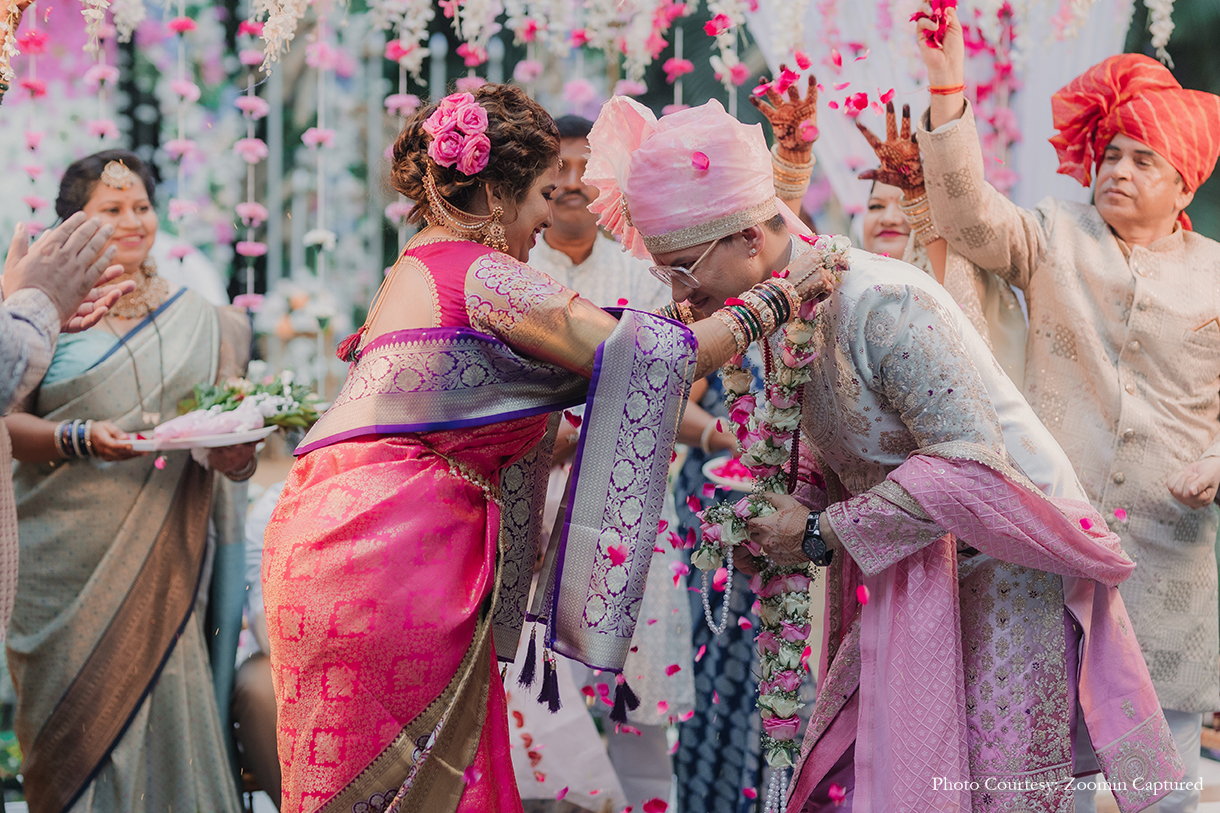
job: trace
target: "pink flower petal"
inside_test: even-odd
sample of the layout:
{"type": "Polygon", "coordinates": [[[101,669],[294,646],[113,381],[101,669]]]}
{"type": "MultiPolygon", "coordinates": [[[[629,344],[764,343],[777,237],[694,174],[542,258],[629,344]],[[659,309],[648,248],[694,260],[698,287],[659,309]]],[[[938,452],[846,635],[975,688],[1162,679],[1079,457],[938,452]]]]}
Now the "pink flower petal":
{"type": "Polygon", "coordinates": [[[868,588],[864,585],[858,585],[856,592],[857,601],[862,605],[866,605],[869,600],[869,593],[868,588]]]}
{"type": "Polygon", "coordinates": [[[714,499],[717,486],[713,483],[705,483],[702,488],[702,496],[709,499],[714,499]]]}
{"type": "Polygon", "coordinates": [[[694,714],[693,710],[682,713],[679,716],[679,720],[683,722],[688,721],[693,718],[694,714]]]}
{"type": "Polygon", "coordinates": [[[749,631],[753,628],[753,624],[747,617],[742,616],[738,618],[738,626],[743,630],[749,631]]]}
{"type": "Polygon", "coordinates": [[[865,49],[863,53],[857,56],[854,61],[858,62],[867,59],[872,49],[865,49]]]}
{"type": "Polygon", "coordinates": [[[1091,520],[1087,518],[1081,518],[1079,522],[1082,528],[1087,531],[1093,527],[1093,524],[1091,520]]]}
{"type": "Polygon", "coordinates": [[[557,792],[555,796],[556,800],[563,800],[566,796],[569,790],[566,786],[557,792]]]}
{"type": "Polygon", "coordinates": [[[851,82],[845,82],[839,83],[834,85],[834,88],[837,92],[843,90],[850,86],[851,82]]]}
{"type": "Polygon", "coordinates": [[[748,788],[743,788],[742,792],[745,797],[753,800],[757,798],[758,794],[756,789],[752,787],[746,787],[748,788]]]}
{"type": "Polygon", "coordinates": [[[713,704],[719,704],[720,702],[718,691],[714,690],[713,695],[713,704]]]}
{"type": "Polygon", "coordinates": [[[1126,510],[1122,508],[1116,508],[1114,512],[1114,516],[1118,521],[1123,522],[1127,521],[1128,515],[1126,510]]]}
{"type": "Polygon", "coordinates": [[[722,567],[715,572],[712,581],[713,589],[717,592],[724,592],[728,579],[728,572],[726,568],[722,567]]]}
{"type": "Polygon", "coordinates": [[[832,49],[831,54],[831,60],[833,65],[838,68],[841,68],[842,64],[842,57],[840,53],[837,49],[832,49]]]}
{"type": "Polygon", "coordinates": [[[837,784],[832,783],[828,790],[828,794],[832,802],[837,806],[842,804],[846,797],[846,793],[845,789],[837,784]]]}
{"type": "Polygon", "coordinates": [[[160,455],[155,459],[154,464],[155,468],[161,470],[165,468],[166,464],[166,459],[164,455],[160,455]]]}
{"type": "Polygon", "coordinates": [[[895,91],[892,87],[891,89],[880,95],[880,101],[883,105],[889,103],[893,98],[895,94],[895,91]]]}
{"type": "Polygon", "coordinates": [[[664,519],[660,519],[658,525],[658,534],[664,534],[668,528],[668,522],[664,519]]]}
{"type": "Polygon", "coordinates": [[[696,654],[694,660],[696,663],[701,661],[705,654],[707,649],[706,645],[701,645],[696,654]]]}
{"type": "Polygon", "coordinates": [[[616,567],[621,565],[627,560],[628,556],[629,550],[624,543],[619,545],[610,545],[607,550],[612,566],[616,567]]]}
{"type": "Polygon", "coordinates": [[[479,781],[481,774],[473,765],[466,767],[463,773],[462,778],[463,783],[467,785],[471,785],[479,781]]]}
{"type": "Polygon", "coordinates": [[[697,151],[692,154],[691,162],[692,166],[695,170],[700,172],[707,171],[710,167],[710,160],[707,155],[702,152],[697,151]]]}
{"type": "Polygon", "coordinates": [[[576,428],[580,427],[582,423],[582,417],[568,410],[564,410],[564,417],[569,424],[576,428]]]}
{"type": "Polygon", "coordinates": [[[647,619],[646,624],[646,625],[650,626],[655,624],[656,622],[657,624],[657,619],[653,618],[651,619],[647,619]]]}
{"type": "Polygon", "coordinates": [[[681,671],[681,667],[677,664],[672,664],[665,667],[665,672],[667,676],[672,676],[678,672],[681,671]]]}
{"type": "Polygon", "coordinates": [[[702,506],[698,498],[693,495],[689,495],[686,500],[687,506],[692,512],[697,512],[701,510],[702,506]]]}
{"type": "Polygon", "coordinates": [[[644,802],[642,807],[643,813],[665,813],[668,809],[668,803],[659,798],[653,798],[644,802]]]}
{"type": "Polygon", "coordinates": [[[664,714],[668,711],[669,705],[666,701],[662,700],[657,702],[657,710],[659,714],[664,714]]]}

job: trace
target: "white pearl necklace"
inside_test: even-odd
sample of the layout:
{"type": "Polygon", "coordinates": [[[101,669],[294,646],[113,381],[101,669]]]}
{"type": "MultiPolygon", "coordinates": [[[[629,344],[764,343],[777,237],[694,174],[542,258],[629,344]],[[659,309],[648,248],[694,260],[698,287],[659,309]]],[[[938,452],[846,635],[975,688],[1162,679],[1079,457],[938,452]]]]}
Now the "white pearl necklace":
{"type": "Polygon", "coordinates": [[[763,813],[787,813],[787,794],[789,782],[788,769],[784,768],[773,772],[769,782],[767,796],[763,813]]]}
{"type": "Polygon", "coordinates": [[[729,546],[726,555],[726,567],[728,575],[725,586],[725,592],[722,607],[721,619],[719,625],[713,620],[714,616],[710,603],[710,580],[709,571],[702,571],[702,581],[701,596],[706,621],[713,635],[718,636],[724,633],[727,628],[730,614],[730,602],[733,584],[733,550],[735,546],[729,546]]]}

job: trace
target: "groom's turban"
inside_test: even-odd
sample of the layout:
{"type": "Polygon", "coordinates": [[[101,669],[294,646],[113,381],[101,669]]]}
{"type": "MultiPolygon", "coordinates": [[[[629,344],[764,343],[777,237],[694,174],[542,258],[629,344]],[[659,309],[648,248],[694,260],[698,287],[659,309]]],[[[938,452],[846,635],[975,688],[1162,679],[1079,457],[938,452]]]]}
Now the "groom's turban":
{"type": "Polygon", "coordinates": [[[676,251],[723,237],[782,214],[793,228],[804,229],[775,195],[771,160],[760,125],[741,124],[714,101],[657,119],[645,106],[619,95],[605,104],[589,136],[591,154],[583,180],[599,189],[599,196],[589,209],[600,214],[599,223],[622,241],[624,248],[639,257],[676,251]]]}
{"type": "Polygon", "coordinates": [[[1145,55],[1124,54],[1109,58],[1083,73],[1052,96],[1052,113],[1058,134],[1050,139],[1060,158],[1059,173],[1069,175],[1088,187],[1107,147],[1116,134],[1124,134],[1159,153],[1181,174],[1187,190],[1195,190],[1210,176],[1220,155],[1220,97],[1205,92],[1183,89],[1167,68],[1145,55]]]}

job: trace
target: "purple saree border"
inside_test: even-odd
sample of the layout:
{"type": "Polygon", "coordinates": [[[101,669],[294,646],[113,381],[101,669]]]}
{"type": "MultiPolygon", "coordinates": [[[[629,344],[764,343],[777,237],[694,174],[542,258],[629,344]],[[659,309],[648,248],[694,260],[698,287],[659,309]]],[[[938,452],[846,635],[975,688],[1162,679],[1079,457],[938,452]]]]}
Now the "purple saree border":
{"type": "MultiPolygon", "coordinates": [[[[525,417],[532,417],[585,403],[582,394],[563,397],[557,392],[550,397],[539,397],[527,406],[507,411],[493,411],[462,418],[435,419],[395,423],[372,423],[325,435],[310,442],[304,442],[293,451],[294,456],[299,457],[333,444],[361,437],[426,432],[482,426],[525,417]]],[[[440,327],[397,330],[380,336],[361,351],[359,359],[352,366],[353,370],[367,354],[380,348],[399,343],[413,343],[475,341],[487,346],[490,350],[515,355],[509,346],[494,336],[467,327],[440,327]]],[[[342,389],[332,408],[348,403],[339,400],[343,394],[342,389]]],[[[494,383],[483,386],[498,386],[494,383]]]]}

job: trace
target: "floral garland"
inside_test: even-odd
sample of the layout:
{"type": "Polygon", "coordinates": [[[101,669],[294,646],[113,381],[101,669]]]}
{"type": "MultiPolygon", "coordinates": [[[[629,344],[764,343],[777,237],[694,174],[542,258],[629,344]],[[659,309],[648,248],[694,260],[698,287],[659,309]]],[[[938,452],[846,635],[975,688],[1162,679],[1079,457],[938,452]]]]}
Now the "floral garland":
{"type": "MultiPolygon", "coordinates": [[[[726,628],[734,547],[742,544],[755,557],[762,549],[748,538],[747,521],[776,511],[763,495],[765,491],[786,494],[795,486],[802,391],[811,378],[808,366],[817,356],[813,346],[815,302],[805,302],[798,314],[784,325],[779,358],[771,362],[769,345],[764,347],[768,360],[765,392],[751,393],[753,375],[744,369],[740,355],[721,370],[730,417],[743,452],[740,459],[754,477],[754,493],[736,502],[719,502],[698,513],[702,529],[702,542],[692,555],[692,563],[703,571],[704,614],[715,635],[726,628]],[[720,625],[714,624],[708,596],[709,575],[725,563],[729,571],[720,625]],[[785,459],[790,462],[789,472],[782,470],[785,459]]],[[[778,772],[793,765],[799,747],[795,739],[800,723],[794,712],[803,706],[797,693],[801,680],[798,670],[804,667],[811,653],[806,641],[809,634],[809,566],[779,566],[768,560],[750,583],[758,597],[761,628],[756,638],[760,659],[759,705],[763,721],[762,750],[769,765],[778,772]]],[[[805,238],[821,256],[822,265],[837,278],[848,268],[850,241],[844,237],[805,238]]],[[[767,810],[776,809],[785,779],[781,778],[769,790],[767,810]]]]}
{"type": "MultiPolygon", "coordinates": [[[[393,29],[398,36],[386,45],[385,56],[410,74],[418,81],[422,81],[422,61],[431,54],[427,45],[429,24],[433,19],[435,14],[431,0],[377,0],[370,5],[370,19],[374,28],[381,30],[393,29]]],[[[405,94],[405,78],[400,78],[399,93],[405,94]]]]}
{"type": "Polygon", "coordinates": [[[1157,57],[1170,68],[1174,67],[1173,62],[1167,50],[1167,46],[1175,26],[1172,20],[1174,0],[1144,0],[1150,14],[1150,22],[1151,44],[1156,50],[1157,57]]]}
{"type": "MultiPolygon", "coordinates": [[[[240,241],[235,249],[246,261],[246,292],[235,298],[234,304],[255,311],[261,304],[261,297],[254,292],[255,258],[266,253],[267,247],[265,243],[255,240],[255,230],[268,220],[269,214],[267,208],[255,200],[255,162],[246,162],[246,201],[236,204],[235,211],[245,228],[244,240],[240,241]]],[[[246,121],[246,132],[244,140],[248,143],[258,141],[256,134],[256,123],[270,113],[270,104],[256,93],[255,68],[262,60],[249,63],[242,61],[248,69],[246,93],[235,100],[235,105],[242,113],[246,121]]],[[[242,21],[239,26],[239,35],[261,36],[263,27],[261,23],[242,21]]]]}

